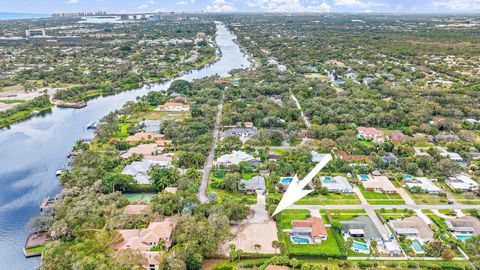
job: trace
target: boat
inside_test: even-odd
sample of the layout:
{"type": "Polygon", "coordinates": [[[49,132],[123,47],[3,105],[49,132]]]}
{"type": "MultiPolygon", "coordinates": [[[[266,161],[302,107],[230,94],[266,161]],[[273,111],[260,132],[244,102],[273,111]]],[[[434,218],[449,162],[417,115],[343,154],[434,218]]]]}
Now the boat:
{"type": "Polygon", "coordinates": [[[78,109],[83,108],[87,106],[87,103],[83,101],[73,102],[64,102],[60,101],[62,102],[57,102],[57,107],[66,108],[73,108],[78,109]]]}
{"type": "Polygon", "coordinates": [[[93,121],[93,120],[89,122],[86,126],[87,129],[96,129],[96,128],[98,124],[98,123],[97,121],[93,121]]]}
{"type": "Polygon", "coordinates": [[[55,174],[57,175],[55,176],[60,176],[63,172],[63,170],[57,170],[55,174]]]}

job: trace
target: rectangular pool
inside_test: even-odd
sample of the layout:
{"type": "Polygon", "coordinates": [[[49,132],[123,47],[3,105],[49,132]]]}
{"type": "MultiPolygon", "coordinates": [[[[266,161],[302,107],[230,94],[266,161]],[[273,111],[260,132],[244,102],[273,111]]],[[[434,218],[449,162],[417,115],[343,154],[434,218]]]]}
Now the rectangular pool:
{"type": "Polygon", "coordinates": [[[369,176],[367,175],[360,175],[360,177],[362,181],[366,181],[369,180],[369,176]]]}
{"type": "Polygon", "coordinates": [[[462,241],[465,241],[471,238],[472,236],[472,234],[454,234],[454,236],[458,239],[462,241]]]}
{"type": "Polygon", "coordinates": [[[353,241],[351,249],[356,252],[368,254],[369,252],[369,248],[368,244],[360,242],[354,241],[353,241]]]}
{"type": "Polygon", "coordinates": [[[425,253],[420,242],[416,239],[414,241],[413,239],[411,246],[415,253],[420,254],[421,254],[425,253]]]}

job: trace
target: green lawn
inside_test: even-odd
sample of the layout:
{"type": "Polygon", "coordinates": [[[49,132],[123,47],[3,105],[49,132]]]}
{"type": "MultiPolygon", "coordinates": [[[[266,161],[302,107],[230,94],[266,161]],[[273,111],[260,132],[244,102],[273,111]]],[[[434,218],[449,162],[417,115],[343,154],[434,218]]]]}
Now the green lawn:
{"type": "Polygon", "coordinates": [[[407,211],[398,209],[398,210],[393,209],[389,209],[387,210],[375,210],[375,211],[379,216],[383,217],[383,219],[387,221],[389,220],[396,219],[400,219],[404,218],[409,217],[416,214],[407,211]]]}
{"type": "Polygon", "coordinates": [[[361,203],[359,199],[356,194],[343,194],[329,193],[326,195],[317,194],[313,195],[308,195],[305,197],[297,201],[295,204],[303,205],[316,204],[351,204],[359,204],[361,203]]]}
{"type": "Polygon", "coordinates": [[[367,213],[362,209],[351,209],[347,210],[320,210],[320,213],[325,223],[328,223],[327,212],[331,214],[330,215],[332,219],[332,221],[348,221],[353,219],[354,217],[367,215],[367,213]]]}
{"type": "Polygon", "coordinates": [[[25,249],[25,252],[27,256],[32,256],[40,254],[44,251],[45,247],[45,245],[41,245],[36,247],[25,249]]]}
{"type": "Polygon", "coordinates": [[[415,203],[420,204],[448,204],[448,199],[443,195],[438,195],[422,193],[412,193],[406,189],[412,199],[414,199],[415,203]]]}
{"type": "Polygon", "coordinates": [[[399,194],[389,194],[379,193],[371,191],[365,191],[363,187],[359,185],[359,188],[361,192],[369,204],[403,204],[405,203],[399,194]]]}
{"type": "Polygon", "coordinates": [[[310,212],[307,210],[283,210],[277,217],[277,225],[278,229],[279,239],[286,242],[289,255],[308,256],[337,256],[342,255],[333,234],[332,228],[327,227],[327,240],[322,241],[321,244],[292,244],[287,234],[289,233],[282,231],[286,229],[291,229],[291,220],[304,220],[310,217],[310,212]]]}
{"type": "Polygon", "coordinates": [[[122,194],[131,202],[135,202],[141,200],[143,200],[146,204],[150,203],[152,196],[156,194],[154,193],[128,193],[126,194],[122,194]]]}

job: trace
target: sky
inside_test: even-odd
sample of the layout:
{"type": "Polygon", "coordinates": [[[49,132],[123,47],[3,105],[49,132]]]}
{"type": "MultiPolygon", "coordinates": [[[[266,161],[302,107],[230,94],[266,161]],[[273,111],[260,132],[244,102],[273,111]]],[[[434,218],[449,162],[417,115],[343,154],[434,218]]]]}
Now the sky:
{"type": "Polygon", "coordinates": [[[417,13],[480,13],[480,0],[0,0],[0,12],[42,13],[47,14],[58,12],[96,11],[100,10],[115,13],[135,13],[169,11],[185,12],[368,12],[417,13]]]}

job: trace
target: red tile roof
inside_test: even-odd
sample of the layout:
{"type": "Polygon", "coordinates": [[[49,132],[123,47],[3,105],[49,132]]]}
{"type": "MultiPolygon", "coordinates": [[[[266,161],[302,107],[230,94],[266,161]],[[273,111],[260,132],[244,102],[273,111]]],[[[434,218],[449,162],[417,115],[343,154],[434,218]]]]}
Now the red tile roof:
{"type": "Polygon", "coordinates": [[[308,227],[312,228],[312,236],[315,237],[322,236],[326,236],[327,232],[325,227],[321,218],[316,217],[312,217],[306,220],[293,220],[292,223],[292,227],[308,227]]]}

